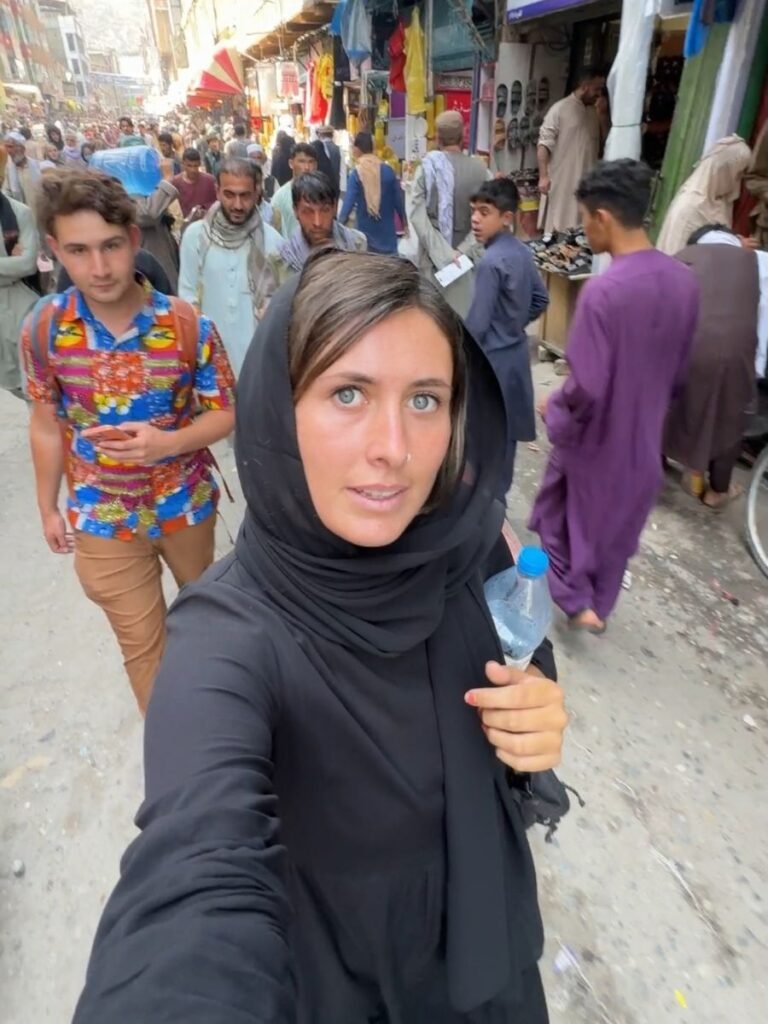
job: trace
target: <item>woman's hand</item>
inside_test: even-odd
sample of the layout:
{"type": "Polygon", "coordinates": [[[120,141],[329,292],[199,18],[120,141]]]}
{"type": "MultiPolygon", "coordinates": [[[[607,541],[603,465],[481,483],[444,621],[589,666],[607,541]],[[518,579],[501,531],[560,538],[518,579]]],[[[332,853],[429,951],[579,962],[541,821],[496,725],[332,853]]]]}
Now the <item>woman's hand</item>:
{"type": "Polygon", "coordinates": [[[467,703],[478,708],[483,729],[497,756],[505,764],[518,772],[536,772],[551,769],[560,764],[564,731],[568,723],[562,688],[554,682],[545,678],[533,667],[523,671],[495,662],[487,662],[486,675],[493,687],[471,690],[464,696],[467,703]]]}

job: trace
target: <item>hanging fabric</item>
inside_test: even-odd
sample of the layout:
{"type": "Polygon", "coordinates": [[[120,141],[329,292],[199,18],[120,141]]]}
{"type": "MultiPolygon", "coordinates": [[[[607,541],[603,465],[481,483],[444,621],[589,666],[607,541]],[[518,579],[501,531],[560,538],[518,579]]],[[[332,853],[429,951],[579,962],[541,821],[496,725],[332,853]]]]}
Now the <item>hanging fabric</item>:
{"type": "Polygon", "coordinates": [[[389,41],[390,69],[389,82],[391,91],[406,93],[405,71],[406,59],[405,51],[406,39],[404,22],[401,16],[398,21],[394,32],[389,41]]]}
{"type": "Polygon", "coordinates": [[[363,61],[370,55],[372,50],[370,17],[365,8],[365,0],[347,0],[346,6],[342,16],[342,38],[345,49],[351,60],[358,61],[363,61]]]}
{"type": "Polygon", "coordinates": [[[310,114],[309,119],[311,123],[324,123],[327,117],[329,104],[321,88],[320,71],[320,67],[319,62],[312,61],[308,66],[307,72],[309,79],[310,103],[310,114]]]}
{"type": "Polygon", "coordinates": [[[687,60],[700,54],[705,45],[712,25],[718,23],[728,23],[734,20],[739,4],[739,0],[694,0],[694,5],[685,39],[684,50],[684,55],[687,60]]]}
{"type": "Polygon", "coordinates": [[[420,24],[419,9],[415,8],[412,15],[410,27],[406,31],[406,52],[405,75],[407,98],[407,113],[412,114],[424,113],[426,106],[426,82],[425,39],[420,24]]]}

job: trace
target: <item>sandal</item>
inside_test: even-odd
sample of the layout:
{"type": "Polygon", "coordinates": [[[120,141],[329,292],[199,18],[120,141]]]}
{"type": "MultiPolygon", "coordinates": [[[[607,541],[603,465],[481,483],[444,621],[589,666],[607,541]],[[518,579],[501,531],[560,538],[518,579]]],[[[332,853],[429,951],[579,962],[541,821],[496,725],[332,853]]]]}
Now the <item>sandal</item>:
{"type": "Polygon", "coordinates": [[[523,98],[523,92],[522,83],[517,79],[512,85],[510,91],[510,116],[516,116],[521,106],[523,98]]]}
{"type": "Polygon", "coordinates": [[[497,103],[496,110],[496,118],[504,118],[507,109],[508,95],[508,89],[506,85],[501,84],[496,88],[496,99],[497,103]]]}
{"type": "Polygon", "coordinates": [[[743,487],[738,484],[731,484],[729,491],[725,494],[719,494],[710,488],[701,496],[701,502],[703,506],[713,513],[718,513],[725,510],[729,505],[743,496],[745,492],[743,487]],[[706,500],[709,495],[717,495],[717,502],[714,504],[706,500]]]}
{"type": "Polygon", "coordinates": [[[506,132],[507,146],[508,152],[513,152],[519,148],[520,141],[519,136],[519,128],[517,118],[512,118],[508,123],[506,132]]]}
{"type": "Polygon", "coordinates": [[[494,126],[494,141],[493,145],[494,151],[498,153],[504,149],[506,141],[506,132],[504,122],[502,118],[496,118],[494,126]]]}

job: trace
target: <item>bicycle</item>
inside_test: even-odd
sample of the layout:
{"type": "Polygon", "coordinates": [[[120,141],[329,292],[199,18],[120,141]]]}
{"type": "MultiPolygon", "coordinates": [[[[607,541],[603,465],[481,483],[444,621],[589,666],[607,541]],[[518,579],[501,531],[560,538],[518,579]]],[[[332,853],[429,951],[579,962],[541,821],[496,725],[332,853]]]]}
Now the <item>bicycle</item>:
{"type": "Polygon", "coordinates": [[[745,535],[748,548],[758,566],[764,575],[768,576],[768,442],[768,379],[761,379],[758,383],[758,403],[756,413],[750,418],[745,437],[745,445],[750,455],[754,454],[753,468],[746,496],[745,535]]]}
{"type": "Polygon", "coordinates": [[[768,577],[768,447],[766,447],[757,459],[754,465],[746,498],[746,541],[752,555],[761,571],[768,577]]]}

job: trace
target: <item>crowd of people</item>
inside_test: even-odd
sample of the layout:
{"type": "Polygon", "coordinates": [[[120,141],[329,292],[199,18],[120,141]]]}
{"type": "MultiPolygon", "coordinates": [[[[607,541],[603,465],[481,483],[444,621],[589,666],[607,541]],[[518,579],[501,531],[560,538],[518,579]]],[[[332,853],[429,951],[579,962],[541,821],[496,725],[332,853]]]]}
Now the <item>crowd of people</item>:
{"type": "MultiPolygon", "coordinates": [[[[523,811],[540,774],[557,766],[567,722],[551,644],[545,640],[524,672],[503,663],[481,583],[513,563],[502,525],[519,442],[535,438],[537,423],[527,330],[550,303],[531,250],[517,235],[518,188],[463,151],[463,118],[450,110],[436,118],[437,147],[421,161],[408,196],[366,132],[355,136],[350,175],[329,128],[307,143],[279,134],[270,157],[244,125],[186,134],[124,117],[110,132],[47,131],[43,156],[20,129],[6,132],[0,273],[2,386],[28,401],[38,511],[50,550],[73,556],[82,591],[107,615],[145,724],[146,798],[118,886],[104,910],[75,1022],[163,1020],[265,1021],[544,1024],[548,1016],[537,967],[543,937],[523,811]],[[248,508],[233,553],[212,568],[219,487],[210,447],[234,432],[238,474],[248,508]],[[119,179],[87,166],[100,147],[156,149],[162,179],[148,195],[130,194],[119,179]],[[163,562],[183,591],[168,615],[161,583],[163,562]],[[414,261],[397,253],[408,232],[419,245],[414,261]]],[[[611,266],[583,289],[569,337],[566,383],[537,408],[553,447],[530,520],[550,558],[551,595],[575,629],[604,633],[662,480],[662,455],[681,462],[690,485],[712,509],[733,498],[731,476],[765,337],[763,152],[729,139],[708,153],[672,206],[657,248],[646,231],[652,172],[635,159],[598,163],[601,80],[589,74],[542,128],[542,178],[554,212],[572,201],[593,253],[610,255],[611,266]],[[759,198],[754,239],[739,239],[730,229],[730,210],[744,176],[759,198]],[[567,151],[580,131],[596,146],[574,182],[567,151]]]]}

